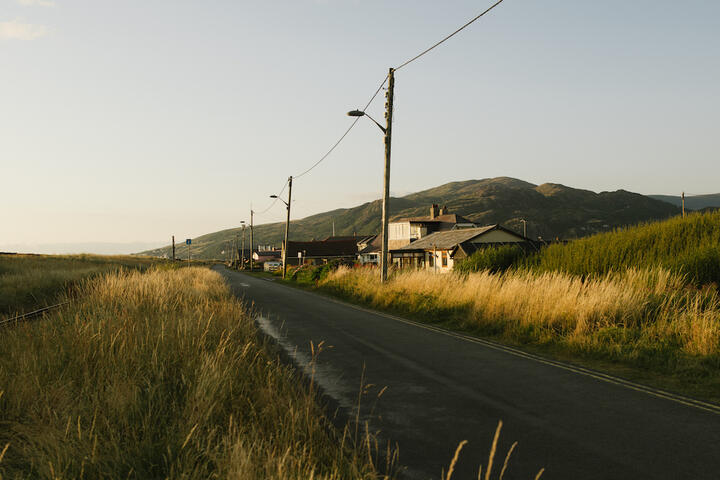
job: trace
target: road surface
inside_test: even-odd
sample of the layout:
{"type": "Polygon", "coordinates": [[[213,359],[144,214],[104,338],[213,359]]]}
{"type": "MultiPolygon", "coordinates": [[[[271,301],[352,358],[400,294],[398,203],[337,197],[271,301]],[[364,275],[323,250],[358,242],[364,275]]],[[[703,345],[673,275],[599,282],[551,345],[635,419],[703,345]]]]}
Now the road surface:
{"type": "Polygon", "coordinates": [[[542,479],[720,479],[720,407],[670,395],[590,371],[543,359],[490,343],[371,311],[271,281],[216,267],[227,279],[234,292],[255,306],[260,326],[279,341],[301,367],[307,368],[312,343],[324,342],[314,378],[348,418],[354,414],[361,382],[372,385],[361,409],[373,429],[399,446],[400,463],[405,467],[402,479],[437,479],[446,468],[460,440],[469,442],[462,452],[454,479],[477,478],[477,465],[486,464],[489,448],[498,420],[504,421],[494,479],[512,442],[517,442],[505,479],[533,479],[540,468],[546,468],[542,479]],[[381,387],[388,387],[378,401],[373,401],[381,387]]]}

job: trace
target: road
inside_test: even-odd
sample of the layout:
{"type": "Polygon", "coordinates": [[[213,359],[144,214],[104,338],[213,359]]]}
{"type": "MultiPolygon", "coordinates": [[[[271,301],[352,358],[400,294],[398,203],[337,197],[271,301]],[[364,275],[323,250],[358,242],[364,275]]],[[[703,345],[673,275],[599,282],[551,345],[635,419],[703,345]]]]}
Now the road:
{"type": "Polygon", "coordinates": [[[468,440],[458,464],[456,479],[477,478],[478,465],[487,463],[488,452],[498,420],[505,422],[498,448],[501,463],[512,442],[517,442],[505,479],[533,479],[540,468],[546,468],[542,479],[720,479],[720,408],[642,387],[623,381],[509,349],[360,308],[310,292],[216,267],[227,279],[234,292],[254,305],[261,327],[276,338],[301,367],[307,367],[312,342],[326,346],[318,359],[315,380],[348,417],[353,415],[361,381],[375,385],[363,399],[365,413],[374,405],[374,413],[363,416],[381,436],[399,444],[400,463],[406,467],[402,478],[435,479],[448,464],[460,440],[468,440]],[[374,402],[381,387],[388,389],[374,402]]]}

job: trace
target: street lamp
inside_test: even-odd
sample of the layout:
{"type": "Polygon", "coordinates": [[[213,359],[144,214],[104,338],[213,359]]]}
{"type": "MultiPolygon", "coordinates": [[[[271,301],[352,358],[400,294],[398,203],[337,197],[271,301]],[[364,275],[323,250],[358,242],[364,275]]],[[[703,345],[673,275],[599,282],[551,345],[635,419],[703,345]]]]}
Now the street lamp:
{"type": "Polygon", "coordinates": [[[386,128],[381,125],[374,119],[368,114],[366,112],[358,110],[352,110],[347,113],[348,116],[353,117],[360,117],[365,116],[367,117],[377,125],[383,132],[384,133],[386,133],[386,128]]]}
{"type": "Polygon", "coordinates": [[[290,211],[291,198],[292,192],[292,176],[290,176],[288,180],[288,201],[286,202],[281,198],[276,195],[271,195],[270,198],[277,199],[281,201],[286,205],[287,213],[285,235],[284,245],[282,257],[283,269],[283,273],[282,277],[284,280],[286,276],[287,266],[287,255],[289,235],[290,211]]]}
{"type": "Polygon", "coordinates": [[[382,212],[382,236],[381,259],[381,282],[387,281],[388,259],[388,233],[389,211],[390,189],[390,169],[393,107],[394,87],[394,69],[390,67],[388,75],[388,88],[386,94],[387,99],[385,116],[386,120],[386,128],[381,125],[364,111],[358,110],[349,111],[347,115],[353,117],[359,117],[366,116],[381,129],[384,134],[385,151],[384,182],[382,212]]]}

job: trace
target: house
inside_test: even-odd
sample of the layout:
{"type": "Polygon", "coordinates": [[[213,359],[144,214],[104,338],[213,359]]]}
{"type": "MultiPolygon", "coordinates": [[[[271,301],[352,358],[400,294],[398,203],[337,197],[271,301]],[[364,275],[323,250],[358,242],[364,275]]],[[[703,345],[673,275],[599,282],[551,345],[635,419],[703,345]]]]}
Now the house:
{"type": "Polygon", "coordinates": [[[344,260],[354,262],[356,259],[358,250],[355,237],[349,237],[349,239],[331,239],[319,241],[308,241],[304,242],[292,241],[288,241],[287,256],[287,261],[288,265],[312,264],[313,265],[324,264],[334,260],[344,260]]]}
{"type": "Polygon", "coordinates": [[[536,248],[531,240],[500,225],[491,225],[477,228],[467,228],[435,232],[400,248],[392,249],[390,253],[392,265],[402,268],[410,267],[438,272],[450,272],[456,262],[463,259],[480,249],[499,245],[516,244],[524,248],[536,248]]]}
{"type": "Polygon", "coordinates": [[[253,258],[254,262],[259,263],[263,263],[273,261],[278,261],[281,259],[282,251],[280,250],[259,250],[254,252],[253,253],[253,258]]]}
{"type": "Polygon", "coordinates": [[[402,218],[389,223],[388,232],[388,245],[390,250],[403,247],[415,241],[433,233],[437,232],[468,228],[474,228],[478,226],[469,220],[457,214],[449,214],[446,206],[440,207],[434,203],[430,208],[430,216],[402,218]]]}
{"type": "Polygon", "coordinates": [[[378,265],[380,260],[382,244],[382,235],[375,235],[366,239],[362,242],[358,242],[358,262],[363,265],[378,265]]]}

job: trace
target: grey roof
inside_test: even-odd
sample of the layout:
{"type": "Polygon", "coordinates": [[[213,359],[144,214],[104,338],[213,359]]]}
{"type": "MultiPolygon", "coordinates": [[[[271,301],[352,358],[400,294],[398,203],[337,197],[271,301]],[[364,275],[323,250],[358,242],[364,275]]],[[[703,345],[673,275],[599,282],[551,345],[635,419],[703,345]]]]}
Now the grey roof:
{"type": "Polygon", "coordinates": [[[392,251],[405,251],[428,250],[435,248],[442,249],[451,249],[480,235],[489,231],[500,228],[506,230],[497,224],[476,228],[461,229],[437,232],[426,236],[401,248],[395,249],[392,251]]]}

